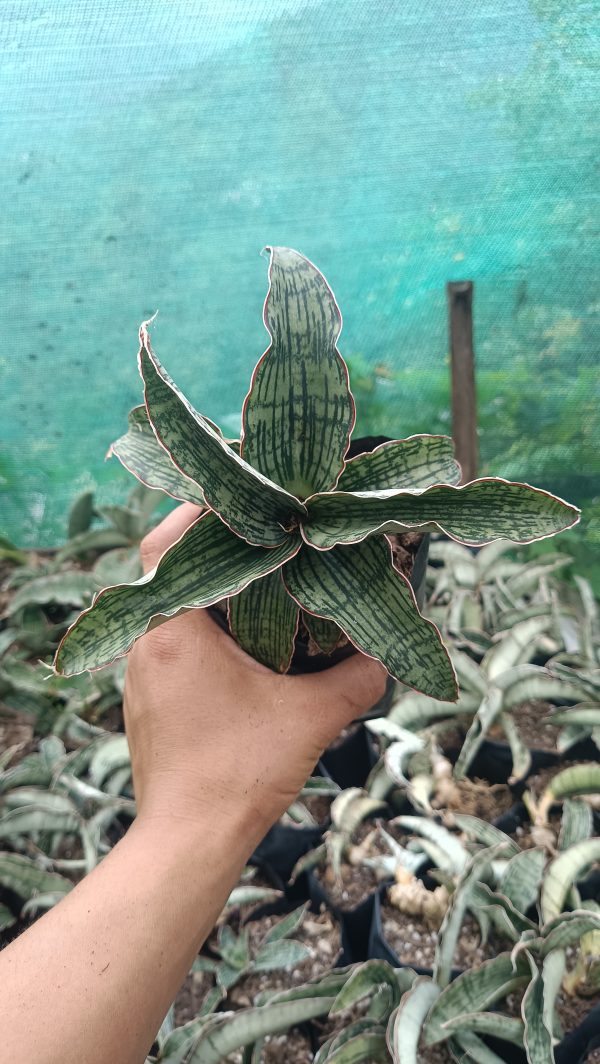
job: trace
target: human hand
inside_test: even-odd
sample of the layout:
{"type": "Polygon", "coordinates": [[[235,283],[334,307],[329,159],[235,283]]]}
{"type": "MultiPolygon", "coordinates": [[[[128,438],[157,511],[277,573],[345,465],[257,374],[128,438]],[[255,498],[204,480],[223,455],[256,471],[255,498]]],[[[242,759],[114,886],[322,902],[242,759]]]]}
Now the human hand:
{"type": "MultiPolygon", "coordinates": [[[[294,800],[323,750],[346,725],[373,705],[384,693],[387,672],[376,661],[358,653],[325,672],[303,676],[278,675],[253,660],[201,609],[193,609],[148,632],[134,647],[129,658],[125,691],[125,721],[131,752],[134,782],[139,817],[192,819],[211,811],[218,820],[229,817],[245,824],[257,840],[294,800]]],[[[163,553],[199,515],[198,507],[184,503],[145,538],[140,549],[145,572],[154,567],[163,553]]]]}

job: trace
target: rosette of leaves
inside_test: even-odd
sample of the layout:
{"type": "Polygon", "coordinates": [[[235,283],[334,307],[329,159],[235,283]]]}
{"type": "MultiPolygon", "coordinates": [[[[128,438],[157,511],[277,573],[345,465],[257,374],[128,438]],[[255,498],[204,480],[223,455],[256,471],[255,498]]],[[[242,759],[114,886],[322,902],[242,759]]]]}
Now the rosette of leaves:
{"type": "Polygon", "coordinates": [[[459,486],[460,473],[449,438],[423,435],[384,444],[372,452],[346,460],[356,416],[347,369],[337,347],[342,318],[332,292],[321,273],[307,258],[286,247],[270,247],[269,286],[263,317],[272,341],[255,368],[243,409],[241,443],[236,447],[183,396],[151,349],[146,322],[140,329],[139,367],[144,386],[144,404],[131,413],[129,430],[111,450],[139,480],[178,499],[205,505],[205,510],[164,554],[154,570],[136,582],[105,588],[73,625],[59,647],[54,663],[58,672],[71,674],[103,666],[123,654],[152,626],[186,609],[206,607],[227,599],[230,633],[247,652],[275,671],[288,671],[301,618],[316,646],[326,653],[344,636],[359,649],[381,661],[393,677],[444,700],[456,698],[455,673],[436,627],[419,613],[409,581],[395,568],[389,534],[436,530],[468,544],[482,544],[500,537],[522,542],[550,536],[578,522],[578,510],[545,491],[490,477],[459,486]]]}

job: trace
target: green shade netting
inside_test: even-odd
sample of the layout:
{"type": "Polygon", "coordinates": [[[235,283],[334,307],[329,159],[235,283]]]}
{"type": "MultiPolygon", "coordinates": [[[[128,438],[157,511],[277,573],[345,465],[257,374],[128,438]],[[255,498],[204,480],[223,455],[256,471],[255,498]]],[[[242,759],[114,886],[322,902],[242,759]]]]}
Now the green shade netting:
{"type": "Polygon", "coordinates": [[[336,292],[345,320],[339,348],[349,361],[363,429],[398,436],[450,428],[445,282],[465,278],[474,280],[482,470],[530,480],[586,506],[589,526],[600,508],[600,377],[597,347],[597,130],[598,2],[578,0],[397,0],[269,0],[6,0],[0,7],[1,286],[0,315],[1,529],[22,544],[54,544],[63,537],[69,500],[82,488],[97,487],[102,501],[122,496],[129,483],[114,460],[105,464],[103,456],[141,395],[136,362],[138,323],[159,309],[153,340],[160,358],[192,401],[232,434],[252,369],[268,340],[262,321],[267,263],[257,254],[265,243],[295,246],[320,266],[336,292]]]}

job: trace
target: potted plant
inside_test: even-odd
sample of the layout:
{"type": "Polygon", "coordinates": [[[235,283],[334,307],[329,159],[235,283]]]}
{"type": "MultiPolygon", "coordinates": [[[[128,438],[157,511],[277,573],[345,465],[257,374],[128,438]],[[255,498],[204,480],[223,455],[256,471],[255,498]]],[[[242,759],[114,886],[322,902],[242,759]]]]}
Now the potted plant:
{"type": "Polygon", "coordinates": [[[148,629],[184,610],[227,602],[229,629],[240,645],[262,663],[281,673],[289,669],[300,629],[325,654],[344,642],[380,660],[392,676],[420,691],[450,701],[458,695],[454,669],[435,625],[420,614],[408,576],[400,570],[396,537],[437,530],[468,544],[479,545],[501,537],[522,543],[552,535],[577,523],[579,510],[547,492],[497,478],[485,478],[459,486],[460,474],[449,437],[425,435],[380,444],[371,452],[348,458],[356,411],[346,366],[337,348],[342,316],[324,276],[308,259],[288,247],[269,248],[269,286],[263,317],[272,341],[255,368],[243,409],[241,443],[227,440],[214,423],[193,409],[152,352],[147,322],[140,329],[139,367],[144,386],[144,404],[131,412],[129,432],[113,445],[113,452],[143,482],[176,498],[204,504],[203,512],[143,579],[103,589],[69,629],[58,648],[54,668],[65,676],[100,667],[125,654],[148,629]]]}

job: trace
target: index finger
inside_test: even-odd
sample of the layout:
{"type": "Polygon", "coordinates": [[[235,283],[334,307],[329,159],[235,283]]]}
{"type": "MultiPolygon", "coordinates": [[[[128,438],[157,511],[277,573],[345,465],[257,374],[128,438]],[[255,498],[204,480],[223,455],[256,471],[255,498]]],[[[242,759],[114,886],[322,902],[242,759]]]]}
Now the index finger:
{"type": "Polygon", "coordinates": [[[192,503],[187,502],[182,504],[174,510],[140,542],[140,554],[144,575],[154,568],[166,550],[179,539],[188,527],[195,521],[202,511],[202,508],[192,503]]]}

